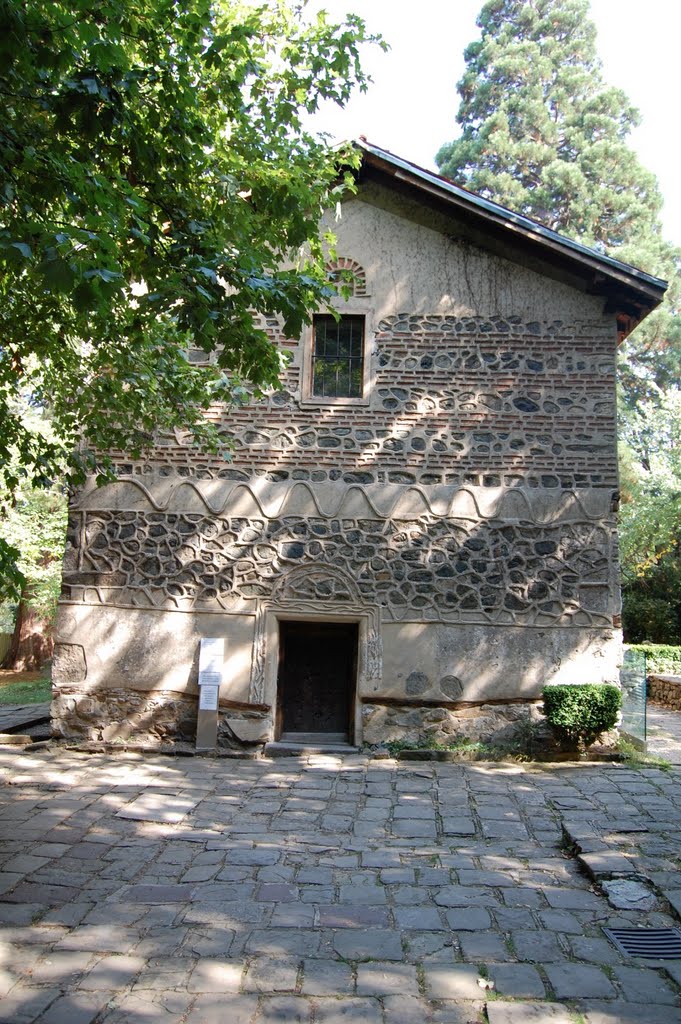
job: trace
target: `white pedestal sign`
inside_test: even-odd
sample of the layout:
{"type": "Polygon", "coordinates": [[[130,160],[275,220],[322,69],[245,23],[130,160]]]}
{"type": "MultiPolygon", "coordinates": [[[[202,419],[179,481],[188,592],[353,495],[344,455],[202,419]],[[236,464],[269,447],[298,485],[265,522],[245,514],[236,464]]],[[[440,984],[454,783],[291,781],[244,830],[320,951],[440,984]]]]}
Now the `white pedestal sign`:
{"type": "Polygon", "coordinates": [[[199,696],[196,743],[196,750],[208,750],[215,749],[217,740],[217,731],[219,690],[222,678],[224,655],[224,638],[202,638],[200,642],[199,671],[199,696]]]}

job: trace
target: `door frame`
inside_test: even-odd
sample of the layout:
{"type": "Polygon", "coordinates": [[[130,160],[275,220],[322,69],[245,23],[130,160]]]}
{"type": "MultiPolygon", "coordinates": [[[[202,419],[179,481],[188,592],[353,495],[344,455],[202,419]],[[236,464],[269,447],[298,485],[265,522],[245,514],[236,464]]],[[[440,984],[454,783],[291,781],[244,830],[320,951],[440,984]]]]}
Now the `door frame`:
{"type": "Polygon", "coordinates": [[[304,622],[354,623],[358,624],[358,636],[354,714],[352,718],[355,746],[363,743],[362,720],[362,705],[383,690],[383,647],[381,631],[382,609],[377,603],[368,602],[360,592],[357,581],[342,569],[328,564],[312,563],[290,569],[275,584],[270,598],[256,601],[249,693],[249,703],[268,706],[270,713],[270,739],[274,737],[279,663],[279,623],[288,620],[304,622]]]}
{"type": "Polygon", "coordinates": [[[279,740],[283,731],[283,719],[284,705],[280,682],[285,653],[285,645],[282,634],[282,626],[286,623],[294,623],[301,626],[326,625],[334,625],[342,627],[356,627],[352,655],[350,664],[347,693],[347,722],[348,742],[354,745],[356,728],[357,712],[358,666],[359,660],[360,630],[358,621],[348,618],[330,620],[325,618],[313,617],[296,618],[284,615],[277,617],[278,637],[277,641],[278,653],[277,662],[278,666],[276,688],[276,700],[274,722],[274,734],[275,740],[279,740]]]}
{"type": "Polygon", "coordinates": [[[324,608],[317,605],[314,611],[279,605],[265,605],[260,608],[256,620],[249,699],[251,703],[270,705],[272,719],[271,739],[280,734],[276,720],[278,703],[279,641],[279,624],[283,621],[345,623],[358,625],[355,680],[354,709],[350,716],[350,730],[354,735],[354,745],[362,745],[362,701],[382,690],[382,643],[379,628],[380,614],[378,609],[344,609],[344,613],[339,613],[337,607],[324,608]]]}
{"type": "Polygon", "coordinates": [[[356,744],[361,742],[361,715],[360,688],[365,662],[362,651],[366,649],[367,628],[369,615],[355,614],[340,615],[321,611],[315,614],[307,614],[292,610],[270,609],[266,617],[267,629],[267,647],[271,656],[267,659],[268,667],[268,697],[266,701],[272,708],[274,720],[274,739],[278,738],[281,732],[280,706],[278,685],[279,669],[282,656],[280,640],[280,623],[289,621],[304,623],[356,624],[358,628],[357,633],[357,643],[355,655],[354,693],[348,721],[349,733],[354,739],[350,741],[356,744]]]}

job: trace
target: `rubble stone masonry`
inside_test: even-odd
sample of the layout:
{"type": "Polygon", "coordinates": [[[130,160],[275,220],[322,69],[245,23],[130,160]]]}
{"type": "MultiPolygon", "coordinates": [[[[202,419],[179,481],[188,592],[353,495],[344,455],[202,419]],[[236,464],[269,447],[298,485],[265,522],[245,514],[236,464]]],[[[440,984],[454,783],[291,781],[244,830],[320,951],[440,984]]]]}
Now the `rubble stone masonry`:
{"type": "Polygon", "coordinates": [[[655,703],[674,710],[681,710],[681,676],[667,675],[662,675],[656,674],[648,677],[648,698],[655,703]]]}
{"type": "Polygon", "coordinates": [[[157,739],[191,735],[196,709],[198,641],[203,636],[226,636],[227,650],[221,700],[221,742],[237,746],[244,735],[255,744],[274,736],[278,623],[283,617],[360,623],[355,739],[369,742],[436,731],[457,735],[496,734],[530,715],[545,682],[616,681],[619,656],[619,601],[616,540],[615,327],[598,296],[590,296],[445,234],[394,197],[371,195],[344,206],[337,248],[357,269],[361,286],[339,309],[365,317],[367,388],[362,400],[342,402],[316,401],[305,391],[310,338],[286,339],[275,321],[265,324],[273,342],[291,353],[280,390],[245,408],[212,411],[224,439],[234,446],[229,461],[195,453],[184,436],[161,437],[153,458],[138,465],[119,458],[119,482],[100,489],[87,485],[72,504],[55,666],[55,727],[63,736],[157,739]]]}

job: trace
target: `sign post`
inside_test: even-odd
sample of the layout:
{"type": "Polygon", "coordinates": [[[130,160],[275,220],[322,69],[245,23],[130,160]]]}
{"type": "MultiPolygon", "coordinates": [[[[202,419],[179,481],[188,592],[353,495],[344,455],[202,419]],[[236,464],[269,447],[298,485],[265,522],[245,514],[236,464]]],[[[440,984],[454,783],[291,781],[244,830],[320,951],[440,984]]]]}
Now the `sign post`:
{"type": "Polygon", "coordinates": [[[199,673],[199,696],[196,744],[196,750],[215,750],[217,742],[217,733],[219,690],[222,679],[224,652],[224,638],[202,638],[200,642],[199,673]]]}

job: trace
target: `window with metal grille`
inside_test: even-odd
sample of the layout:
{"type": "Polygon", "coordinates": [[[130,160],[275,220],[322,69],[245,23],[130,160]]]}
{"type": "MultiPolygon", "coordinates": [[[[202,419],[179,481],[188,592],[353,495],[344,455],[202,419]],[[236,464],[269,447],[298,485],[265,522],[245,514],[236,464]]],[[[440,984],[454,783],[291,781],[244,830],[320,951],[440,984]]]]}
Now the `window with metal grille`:
{"type": "Polygon", "coordinates": [[[364,316],[341,316],[340,321],[329,315],[318,315],[313,319],[314,340],[312,370],[312,393],[314,397],[331,398],[357,398],[362,397],[364,348],[364,316]]]}

